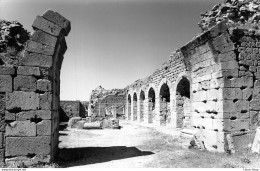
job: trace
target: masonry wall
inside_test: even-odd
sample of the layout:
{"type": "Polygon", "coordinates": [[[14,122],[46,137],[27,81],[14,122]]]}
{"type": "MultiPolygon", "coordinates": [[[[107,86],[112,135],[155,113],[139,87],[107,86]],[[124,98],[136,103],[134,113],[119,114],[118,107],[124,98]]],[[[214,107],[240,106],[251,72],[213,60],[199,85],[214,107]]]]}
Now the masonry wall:
{"type": "Polygon", "coordinates": [[[60,122],[68,122],[70,118],[75,117],[81,117],[85,118],[86,117],[86,113],[85,108],[81,102],[79,101],[60,101],[60,122]]]}
{"type": "Polygon", "coordinates": [[[48,9],[42,16],[37,16],[33,24],[34,31],[26,44],[25,48],[15,55],[11,55],[7,52],[1,54],[1,59],[3,63],[0,68],[0,74],[1,110],[2,114],[1,125],[1,160],[10,163],[19,160],[29,164],[40,161],[43,162],[49,162],[53,161],[58,149],[59,104],[60,86],[60,70],[64,54],[67,48],[65,38],[68,34],[70,30],[70,22],[59,14],[48,9]]]}

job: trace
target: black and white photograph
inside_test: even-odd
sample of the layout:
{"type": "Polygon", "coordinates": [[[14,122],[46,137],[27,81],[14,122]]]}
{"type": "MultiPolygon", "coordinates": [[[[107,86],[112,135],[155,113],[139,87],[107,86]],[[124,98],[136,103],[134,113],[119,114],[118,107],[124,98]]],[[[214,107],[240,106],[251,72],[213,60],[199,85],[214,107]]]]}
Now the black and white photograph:
{"type": "Polygon", "coordinates": [[[191,170],[201,168],[234,168],[245,171],[260,171],[260,0],[0,0],[0,170],[5,171],[23,171],[40,168],[49,169],[67,168],[71,170],[78,169],[131,169],[138,168],[155,169],[169,168],[173,169],[182,168],[191,170]]]}

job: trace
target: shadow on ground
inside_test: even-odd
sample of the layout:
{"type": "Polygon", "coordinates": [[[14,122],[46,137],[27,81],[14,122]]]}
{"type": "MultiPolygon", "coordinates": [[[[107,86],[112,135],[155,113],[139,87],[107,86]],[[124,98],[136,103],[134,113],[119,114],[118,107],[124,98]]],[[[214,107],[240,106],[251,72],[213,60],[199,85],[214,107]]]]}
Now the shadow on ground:
{"type": "Polygon", "coordinates": [[[57,162],[60,166],[61,167],[67,167],[83,165],[99,163],[106,162],[113,160],[116,160],[128,158],[140,156],[144,156],[154,154],[153,152],[147,151],[140,151],[138,148],[134,147],[118,146],[115,146],[111,147],[93,147],[77,148],[73,148],[69,149],[69,148],[60,149],[59,154],[59,159],[57,162]]]}

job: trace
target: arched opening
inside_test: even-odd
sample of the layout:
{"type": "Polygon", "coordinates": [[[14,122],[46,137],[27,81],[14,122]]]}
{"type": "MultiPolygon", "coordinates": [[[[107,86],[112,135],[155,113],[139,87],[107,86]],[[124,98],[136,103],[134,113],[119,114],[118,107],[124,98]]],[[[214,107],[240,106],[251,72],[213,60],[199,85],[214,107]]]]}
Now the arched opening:
{"type": "Polygon", "coordinates": [[[128,110],[128,120],[132,119],[131,118],[131,96],[129,93],[128,98],[128,102],[127,106],[128,110]]]}
{"type": "Polygon", "coordinates": [[[153,123],[154,116],[155,102],[155,92],[153,88],[150,88],[148,92],[148,123],[153,123]]]}
{"type": "Polygon", "coordinates": [[[179,82],[177,86],[176,93],[176,104],[177,122],[177,128],[181,128],[186,127],[190,124],[191,110],[190,90],[190,84],[189,80],[185,77],[183,77],[179,82]]]}
{"type": "Polygon", "coordinates": [[[134,121],[137,120],[137,95],[138,94],[134,93],[133,98],[133,119],[134,121]]]}
{"type": "Polygon", "coordinates": [[[140,95],[140,99],[139,97],[140,101],[140,120],[141,122],[144,121],[144,104],[145,96],[144,91],[141,90],[140,95]]]}
{"type": "Polygon", "coordinates": [[[168,86],[165,82],[161,87],[160,92],[160,124],[164,126],[165,126],[167,122],[168,124],[170,121],[170,91],[168,86]]]}

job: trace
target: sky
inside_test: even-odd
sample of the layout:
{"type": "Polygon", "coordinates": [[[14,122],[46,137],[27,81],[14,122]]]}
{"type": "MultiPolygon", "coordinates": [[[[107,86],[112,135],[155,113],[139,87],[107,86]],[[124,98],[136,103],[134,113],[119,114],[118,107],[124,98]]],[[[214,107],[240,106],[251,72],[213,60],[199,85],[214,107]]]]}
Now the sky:
{"type": "Polygon", "coordinates": [[[146,77],[150,75],[166,61],[169,59],[170,52],[172,52],[184,45],[200,32],[198,25],[200,18],[200,14],[212,8],[215,4],[223,2],[223,0],[0,0],[0,19],[12,21],[19,21],[28,31],[33,32],[31,25],[37,15],[42,15],[46,10],[51,9],[59,13],[71,21],[71,31],[66,38],[68,48],[65,54],[61,70],[61,91],[60,96],[61,100],[78,100],[85,101],[89,100],[91,91],[100,85],[106,89],[119,88],[123,88],[137,80],[146,77]]]}

